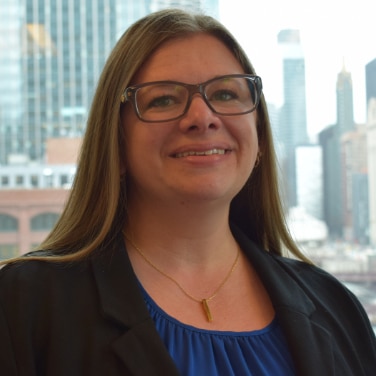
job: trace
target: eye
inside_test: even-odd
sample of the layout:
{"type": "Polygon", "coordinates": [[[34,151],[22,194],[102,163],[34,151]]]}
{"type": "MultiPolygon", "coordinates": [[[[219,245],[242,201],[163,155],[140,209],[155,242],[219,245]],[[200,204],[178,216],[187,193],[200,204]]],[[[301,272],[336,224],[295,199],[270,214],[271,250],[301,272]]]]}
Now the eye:
{"type": "Polygon", "coordinates": [[[186,99],[187,93],[186,89],[178,85],[174,84],[151,84],[144,87],[141,87],[138,92],[137,98],[136,98],[138,107],[141,112],[150,111],[162,111],[171,110],[181,106],[186,103],[186,99]]]}
{"type": "Polygon", "coordinates": [[[177,101],[175,97],[164,95],[166,96],[160,96],[150,100],[146,108],[148,109],[153,108],[163,108],[171,106],[177,103],[177,101]]]}
{"type": "Polygon", "coordinates": [[[222,102],[233,100],[238,98],[238,94],[236,92],[226,89],[222,89],[224,90],[218,90],[211,94],[210,98],[208,99],[211,101],[224,101],[222,102]]]}

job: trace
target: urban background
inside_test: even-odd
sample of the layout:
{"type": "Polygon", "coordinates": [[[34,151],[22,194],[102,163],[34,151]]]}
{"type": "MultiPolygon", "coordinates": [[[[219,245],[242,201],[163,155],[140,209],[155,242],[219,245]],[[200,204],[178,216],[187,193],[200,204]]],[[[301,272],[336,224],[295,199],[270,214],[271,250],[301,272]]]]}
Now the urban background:
{"type": "MultiPolygon", "coordinates": [[[[74,177],[80,143],[85,129],[85,121],[99,74],[111,49],[125,29],[136,20],[150,12],[171,6],[203,11],[227,22],[230,13],[242,12],[235,2],[226,0],[164,0],[0,0],[0,259],[16,256],[37,247],[53,226],[60,214],[74,177]]],[[[364,64],[364,93],[354,92],[352,72],[347,69],[345,59],[339,65],[332,89],[323,81],[316,95],[323,98],[317,111],[323,111],[330,104],[324,100],[325,91],[335,90],[335,121],[321,127],[313,137],[307,125],[307,77],[304,39],[299,28],[285,27],[274,34],[277,60],[272,62],[280,67],[281,102],[269,100],[265,89],[279,160],[287,220],[293,235],[302,248],[313,261],[338,277],[361,299],[372,321],[376,326],[376,48],[369,43],[372,58],[364,64]],[[359,97],[364,98],[365,117],[363,123],[356,122],[354,116],[354,103],[359,97]]],[[[248,28],[241,31],[246,39],[248,28]]],[[[253,50],[248,53],[252,61],[253,50]]]]}

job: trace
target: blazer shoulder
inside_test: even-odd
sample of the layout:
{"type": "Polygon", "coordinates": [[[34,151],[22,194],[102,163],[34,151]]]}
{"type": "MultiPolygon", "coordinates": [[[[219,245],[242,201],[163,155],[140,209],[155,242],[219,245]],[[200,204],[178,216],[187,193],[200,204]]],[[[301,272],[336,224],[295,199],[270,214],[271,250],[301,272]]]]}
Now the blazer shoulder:
{"type": "Polygon", "coordinates": [[[39,252],[39,251],[24,255],[24,258],[19,261],[6,265],[0,269],[0,294],[6,291],[14,291],[18,288],[23,288],[26,290],[35,290],[39,289],[43,290],[48,284],[54,284],[65,283],[69,281],[69,279],[75,279],[75,275],[80,275],[87,267],[87,263],[82,261],[75,263],[64,263],[51,260],[52,257],[46,252],[39,252]],[[41,256],[46,256],[46,260],[44,261],[31,260],[27,257],[36,255],[41,256]]]}
{"type": "Polygon", "coordinates": [[[369,320],[364,308],[357,297],[353,292],[334,276],[317,266],[301,261],[277,256],[276,259],[279,264],[291,278],[293,278],[295,281],[310,299],[314,302],[316,306],[321,308],[320,311],[325,312],[329,315],[341,317],[350,324],[351,320],[358,320],[365,322],[369,325],[369,320]]]}
{"type": "Polygon", "coordinates": [[[354,296],[354,294],[340,281],[333,275],[316,265],[301,261],[296,259],[278,256],[274,256],[275,259],[280,266],[306,291],[311,292],[316,292],[323,296],[335,294],[342,294],[354,296]]]}

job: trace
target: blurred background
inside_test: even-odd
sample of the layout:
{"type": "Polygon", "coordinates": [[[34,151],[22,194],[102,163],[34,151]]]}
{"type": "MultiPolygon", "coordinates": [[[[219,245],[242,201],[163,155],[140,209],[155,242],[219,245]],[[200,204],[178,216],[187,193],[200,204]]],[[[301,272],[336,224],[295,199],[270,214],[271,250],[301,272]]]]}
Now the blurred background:
{"type": "Polygon", "coordinates": [[[376,327],[376,48],[373,3],[369,0],[358,0],[356,7],[342,1],[266,0],[259,2],[236,0],[20,0],[0,0],[0,259],[22,254],[38,246],[58,219],[75,175],[77,157],[92,97],[100,72],[111,49],[127,27],[141,17],[155,10],[172,7],[201,11],[220,19],[241,43],[263,80],[265,97],[268,104],[279,162],[287,220],[294,237],[305,253],[319,265],[339,278],[359,297],[376,327]]]}

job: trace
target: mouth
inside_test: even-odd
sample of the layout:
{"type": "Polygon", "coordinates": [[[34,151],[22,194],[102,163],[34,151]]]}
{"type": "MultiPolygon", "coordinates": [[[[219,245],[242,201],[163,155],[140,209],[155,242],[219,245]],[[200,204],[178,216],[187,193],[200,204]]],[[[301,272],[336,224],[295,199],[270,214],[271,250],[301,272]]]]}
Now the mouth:
{"type": "Polygon", "coordinates": [[[174,156],[174,158],[182,158],[190,156],[202,156],[219,155],[223,155],[231,151],[226,149],[221,149],[213,148],[215,149],[211,149],[203,151],[189,151],[177,153],[174,156]]]}

